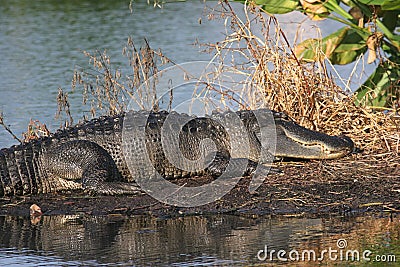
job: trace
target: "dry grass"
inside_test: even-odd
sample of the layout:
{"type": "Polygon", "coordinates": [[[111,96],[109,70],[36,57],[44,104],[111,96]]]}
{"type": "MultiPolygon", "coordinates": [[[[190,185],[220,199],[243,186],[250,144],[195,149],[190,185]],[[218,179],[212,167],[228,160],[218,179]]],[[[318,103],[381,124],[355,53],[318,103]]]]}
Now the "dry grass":
{"type": "Polygon", "coordinates": [[[345,93],[341,88],[337,86],[329,76],[324,62],[318,62],[314,64],[306,64],[295,56],[293,47],[289,44],[275,17],[267,16],[255,6],[248,6],[246,10],[245,19],[239,17],[228,3],[222,3],[218,8],[213,10],[209,17],[217,17],[225,19],[228,25],[226,38],[220,43],[208,45],[209,50],[213,50],[221,62],[226,62],[232,58],[242,58],[246,65],[240,64],[236,65],[237,70],[243,72],[243,67],[251,71],[251,81],[256,85],[257,91],[251,93],[251,99],[255,106],[262,104],[266,105],[275,110],[284,112],[297,122],[305,127],[335,135],[345,134],[351,137],[359,147],[367,152],[377,152],[383,155],[398,155],[400,142],[399,129],[400,118],[393,110],[384,112],[354,105],[354,96],[345,93]]]}
{"type": "Polygon", "coordinates": [[[42,137],[46,137],[51,135],[51,134],[46,125],[37,120],[33,120],[31,119],[28,125],[28,127],[27,132],[23,133],[23,134],[24,139],[23,142],[29,142],[29,141],[38,139],[42,137]]]}
{"type": "MultiPolygon", "coordinates": [[[[72,91],[82,89],[83,105],[89,105],[92,117],[106,114],[110,115],[117,114],[125,110],[129,102],[133,99],[139,106],[143,106],[141,98],[145,98],[145,95],[150,95],[149,99],[153,102],[153,106],[156,106],[156,78],[152,84],[145,83],[151,77],[157,77],[159,65],[163,66],[172,62],[159,51],[151,49],[146,39],[144,46],[137,48],[130,36],[122,52],[126,59],[130,72],[124,74],[120,68],[115,68],[106,52],[97,50],[93,52],[83,51],[84,55],[89,58],[89,63],[93,68],[79,68],[75,70],[72,82],[72,91]],[[148,86],[140,86],[144,84],[148,86]]],[[[71,121],[70,110],[70,106],[68,102],[68,93],[61,90],[57,99],[58,105],[58,115],[65,113],[67,118],[71,121]]]]}

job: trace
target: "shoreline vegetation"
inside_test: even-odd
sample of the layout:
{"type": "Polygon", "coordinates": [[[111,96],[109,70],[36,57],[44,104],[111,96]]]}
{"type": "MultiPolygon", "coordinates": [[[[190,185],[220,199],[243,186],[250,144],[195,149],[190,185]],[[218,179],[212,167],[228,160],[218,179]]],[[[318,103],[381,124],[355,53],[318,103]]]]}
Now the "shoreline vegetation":
{"type": "MultiPolygon", "coordinates": [[[[332,135],[344,134],[351,137],[359,151],[342,159],[330,161],[283,162],[274,163],[283,170],[283,174],[270,174],[254,196],[245,188],[249,178],[243,178],[241,183],[219,202],[182,213],[250,211],[254,214],[313,214],[356,211],[377,211],[400,212],[400,172],[398,168],[400,144],[400,117],[395,109],[376,109],[355,104],[355,96],[343,90],[331,79],[324,61],[305,63],[296,57],[276,18],[261,12],[257,6],[246,6],[245,18],[239,17],[227,2],[207,11],[206,17],[226,23],[226,37],[219,42],[211,44],[197,44],[213,56],[213,61],[231,66],[237,72],[246,75],[252,86],[234,92],[228,89],[220,94],[220,101],[238,101],[234,95],[246,96],[247,102],[243,109],[253,109],[264,105],[274,110],[283,112],[302,126],[332,135]]],[[[73,75],[72,90],[81,90],[84,104],[89,106],[93,116],[115,114],[124,110],[132,96],[153,93],[157,82],[140,86],[151,77],[157,77],[165,67],[177,65],[160,51],[151,49],[148,41],[139,49],[129,37],[123,52],[133,73],[125,74],[113,66],[105,51],[83,52],[89,59],[92,69],[77,69],[73,75]]],[[[18,197],[3,200],[1,214],[18,213],[15,206],[26,206],[30,203],[38,203],[43,209],[62,214],[82,211],[88,213],[111,213],[119,209],[123,213],[147,212],[157,210],[162,214],[176,211],[176,208],[157,203],[148,196],[126,197],[117,197],[119,204],[110,200],[110,206],[103,202],[101,197],[88,198],[80,193],[76,196],[67,191],[65,196],[55,195],[49,204],[48,196],[18,197]]],[[[64,127],[75,124],[72,118],[73,107],[68,103],[68,93],[60,88],[57,100],[59,107],[57,113],[64,127]]],[[[25,136],[26,140],[49,134],[45,125],[38,122],[30,122],[30,132],[25,136]]],[[[215,76],[221,75],[224,70],[216,68],[215,76]]],[[[211,85],[208,90],[216,92],[211,85]]],[[[0,124],[6,125],[1,117],[0,124]]]]}

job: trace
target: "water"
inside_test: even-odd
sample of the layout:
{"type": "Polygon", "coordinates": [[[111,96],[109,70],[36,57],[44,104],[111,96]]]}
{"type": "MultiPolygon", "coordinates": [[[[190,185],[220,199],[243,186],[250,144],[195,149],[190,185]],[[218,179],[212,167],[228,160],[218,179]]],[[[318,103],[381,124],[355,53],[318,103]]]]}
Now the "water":
{"type": "MultiPolygon", "coordinates": [[[[198,20],[202,15],[204,4],[199,2],[170,4],[162,10],[142,2],[133,4],[133,14],[128,7],[129,1],[33,1],[16,1],[0,0],[0,48],[2,59],[0,70],[0,109],[6,117],[6,121],[18,136],[25,130],[30,118],[37,119],[48,124],[53,130],[59,124],[54,119],[56,108],[56,96],[59,87],[69,90],[74,69],[78,66],[89,67],[88,60],[81,51],[106,50],[111,57],[113,65],[120,68],[128,64],[122,55],[122,49],[126,43],[128,36],[132,37],[139,48],[146,37],[153,48],[161,48],[164,53],[178,62],[209,59],[211,55],[199,53],[200,49],[192,45],[197,39],[206,42],[215,42],[223,28],[220,24],[203,22],[200,26],[198,20]]],[[[70,95],[70,100],[73,104],[72,111],[80,117],[85,110],[81,110],[80,104],[82,96],[78,93],[70,95]]],[[[16,142],[2,129],[0,137],[0,148],[16,142]]]]}
{"type": "Polygon", "coordinates": [[[395,261],[399,247],[399,218],[391,218],[377,216],[355,217],[337,217],[318,219],[273,217],[253,218],[245,218],[231,215],[193,216],[179,218],[159,219],[148,216],[137,216],[133,217],[113,216],[98,217],[88,216],[58,216],[43,216],[40,220],[32,221],[27,217],[0,216],[0,265],[5,266],[99,266],[111,264],[118,266],[238,266],[265,263],[283,264],[274,253],[271,261],[269,257],[272,250],[284,250],[291,265],[305,266],[332,265],[346,266],[350,264],[358,265],[367,263],[367,257],[363,260],[362,255],[371,251],[368,257],[372,262],[378,259],[385,259],[386,263],[395,261]],[[297,251],[300,255],[306,250],[315,252],[316,260],[311,256],[312,261],[306,256],[297,260],[295,252],[289,257],[291,251],[297,251]],[[322,253],[323,249],[337,250],[330,255],[322,253]],[[359,252],[353,256],[345,256],[348,250],[359,252]]]}
{"type": "MultiPolygon", "coordinates": [[[[39,223],[32,223],[29,218],[6,216],[0,217],[0,266],[72,266],[125,265],[198,266],[237,266],[262,263],[255,256],[267,245],[274,249],[313,249],[320,251],[330,246],[335,247],[337,238],[345,238],[351,248],[370,249],[375,253],[389,254],[399,250],[399,219],[368,217],[341,217],[325,219],[269,218],[250,219],[233,216],[216,215],[207,217],[190,217],[171,219],[157,219],[150,217],[96,217],[44,216],[39,223]]],[[[81,52],[107,49],[114,65],[119,68],[126,66],[126,59],[120,54],[128,36],[132,36],[137,45],[143,44],[143,38],[147,38],[153,48],[161,48],[164,54],[179,63],[197,60],[209,60],[210,55],[198,52],[202,49],[192,44],[198,40],[203,43],[214,42],[223,39],[224,27],[221,21],[208,21],[203,16],[201,25],[199,21],[205,4],[197,1],[168,4],[162,9],[155,9],[144,1],[134,3],[132,14],[128,8],[129,1],[92,0],[66,1],[36,0],[0,0],[0,110],[5,116],[5,121],[18,136],[25,130],[30,118],[46,123],[52,131],[60,124],[54,118],[56,110],[56,96],[59,87],[69,90],[74,69],[78,66],[88,67],[88,60],[81,52]]],[[[79,117],[89,111],[81,106],[81,94],[77,92],[70,95],[73,113],[79,117]]],[[[0,148],[17,143],[8,133],[0,129],[0,148]]],[[[294,35],[296,27],[289,23],[286,30],[290,40],[294,35]]],[[[282,19],[287,22],[303,17],[291,14],[282,19]]],[[[331,21],[325,29],[333,29],[331,21]]],[[[238,12],[243,5],[235,4],[238,12]]],[[[208,2],[212,7],[216,2],[208,2]]]]}

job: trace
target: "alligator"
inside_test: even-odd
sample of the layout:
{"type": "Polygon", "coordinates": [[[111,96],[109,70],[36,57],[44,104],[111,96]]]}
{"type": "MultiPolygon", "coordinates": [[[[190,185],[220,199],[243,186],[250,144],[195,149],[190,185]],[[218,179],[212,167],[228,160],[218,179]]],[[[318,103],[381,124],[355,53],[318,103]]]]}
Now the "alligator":
{"type": "Polygon", "coordinates": [[[233,161],[233,166],[246,164],[241,176],[251,175],[255,172],[257,165],[271,162],[274,158],[332,159],[342,157],[354,150],[353,140],[346,136],[332,136],[307,129],[290,120],[285,114],[264,109],[254,111],[214,112],[208,116],[199,117],[173,112],[128,111],[114,116],[104,116],[80,123],[74,126],[59,130],[49,136],[41,138],[0,150],[0,196],[25,195],[47,193],[64,190],[83,189],[90,193],[99,194],[135,194],[144,192],[136,182],[139,175],[146,175],[148,166],[144,166],[143,159],[147,158],[151,163],[151,168],[166,179],[176,179],[204,175],[219,176],[233,161]],[[179,145],[172,149],[173,153],[181,153],[187,162],[199,162],[196,168],[186,167],[185,163],[173,161],[163,146],[179,145]],[[233,147],[231,140],[243,138],[239,136],[235,116],[240,120],[245,138],[233,147]],[[168,140],[170,133],[178,133],[175,139],[168,140]]]}

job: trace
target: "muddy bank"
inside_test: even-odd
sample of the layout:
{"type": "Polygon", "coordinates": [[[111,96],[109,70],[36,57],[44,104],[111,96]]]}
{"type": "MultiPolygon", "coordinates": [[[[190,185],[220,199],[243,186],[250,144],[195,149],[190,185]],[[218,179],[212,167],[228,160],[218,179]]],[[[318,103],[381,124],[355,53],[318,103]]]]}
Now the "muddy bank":
{"type": "MultiPolygon", "coordinates": [[[[246,177],[241,179],[237,186],[221,199],[212,203],[198,207],[186,208],[170,206],[159,202],[148,195],[130,196],[89,196],[81,191],[74,191],[34,196],[5,198],[0,200],[0,214],[19,215],[29,215],[29,208],[33,203],[40,206],[45,215],[66,214],[88,214],[92,215],[111,214],[124,214],[128,215],[143,214],[149,214],[162,217],[167,216],[177,216],[195,214],[228,213],[254,216],[270,214],[291,215],[319,215],[323,214],[379,211],[396,212],[400,211],[400,172],[397,167],[398,158],[388,159],[358,155],[353,155],[343,159],[334,161],[320,161],[277,163],[277,167],[281,169],[282,173],[268,175],[263,183],[254,194],[250,194],[248,188],[250,178],[246,177]]],[[[194,186],[198,184],[207,182],[211,179],[204,177],[197,177],[184,181],[189,185],[194,186]]]]}

